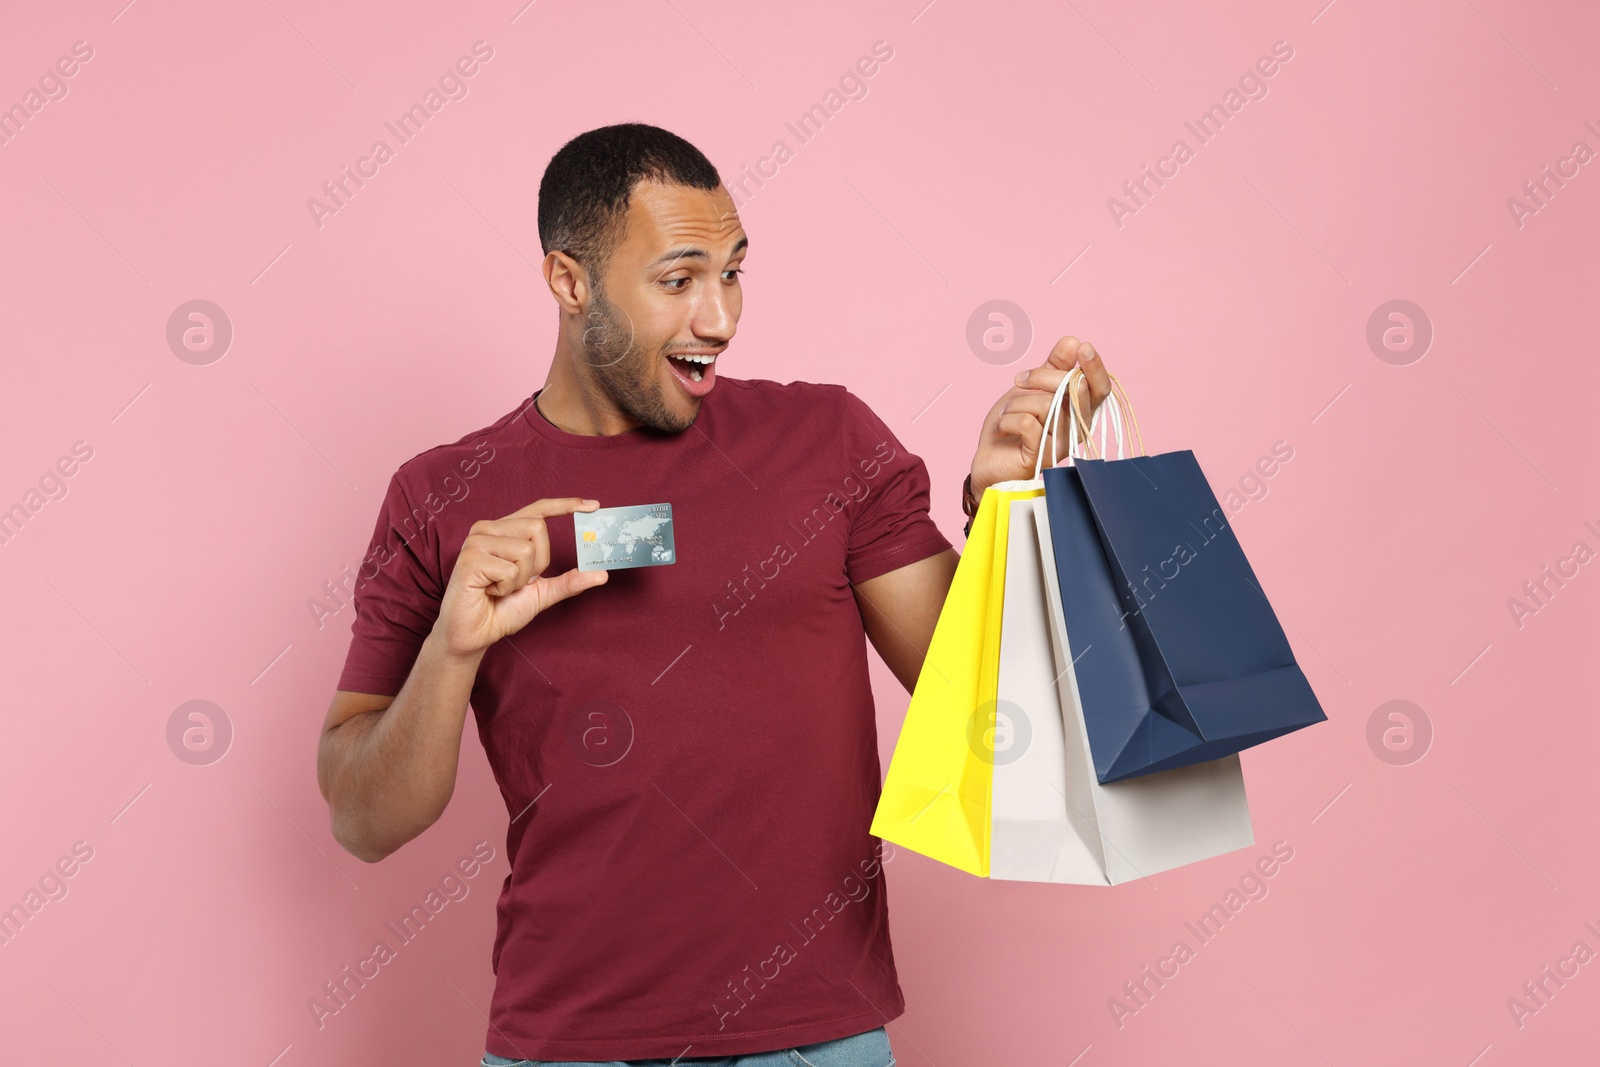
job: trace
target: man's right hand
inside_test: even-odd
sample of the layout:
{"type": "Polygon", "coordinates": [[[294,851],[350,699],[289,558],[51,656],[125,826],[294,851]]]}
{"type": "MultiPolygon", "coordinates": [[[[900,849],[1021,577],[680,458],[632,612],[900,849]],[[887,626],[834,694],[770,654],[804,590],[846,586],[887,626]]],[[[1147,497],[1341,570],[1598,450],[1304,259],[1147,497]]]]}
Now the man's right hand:
{"type": "Polygon", "coordinates": [[[552,578],[538,577],[549,565],[551,556],[545,517],[598,509],[598,501],[571,497],[541,499],[503,518],[474,522],[464,542],[442,600],[434,632],[450,655],[470,656],[482,652],[501,638],[516,633],[549,606],[608,580],[608,570],[582,572],[574,568],[552,578]]]}

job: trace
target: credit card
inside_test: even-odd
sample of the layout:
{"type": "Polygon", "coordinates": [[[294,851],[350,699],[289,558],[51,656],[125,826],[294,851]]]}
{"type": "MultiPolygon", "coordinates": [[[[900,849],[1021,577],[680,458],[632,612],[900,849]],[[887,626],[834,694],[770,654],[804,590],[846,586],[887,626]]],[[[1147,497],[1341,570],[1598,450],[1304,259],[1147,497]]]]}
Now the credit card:
{"type": "Polygon", "coordinates": [[[665,565],[676,562],[670,503],[599,508],[593,512],[573,512],[578,566],[579,571],[619,569],[665,565]]]}

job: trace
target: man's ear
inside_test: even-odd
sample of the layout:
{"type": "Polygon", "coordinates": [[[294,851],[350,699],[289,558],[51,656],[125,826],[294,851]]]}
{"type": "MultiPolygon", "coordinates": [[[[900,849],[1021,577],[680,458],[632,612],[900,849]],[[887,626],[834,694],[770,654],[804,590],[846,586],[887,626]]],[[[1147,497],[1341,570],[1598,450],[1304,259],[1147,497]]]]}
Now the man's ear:
{"type": "Polygon", "coordinates": [[[547,254],[541,265],[541,270],[563,313],[580,315],[588,303],[590,288],[585,267],[560,250],[554,250],[547,254]]]}

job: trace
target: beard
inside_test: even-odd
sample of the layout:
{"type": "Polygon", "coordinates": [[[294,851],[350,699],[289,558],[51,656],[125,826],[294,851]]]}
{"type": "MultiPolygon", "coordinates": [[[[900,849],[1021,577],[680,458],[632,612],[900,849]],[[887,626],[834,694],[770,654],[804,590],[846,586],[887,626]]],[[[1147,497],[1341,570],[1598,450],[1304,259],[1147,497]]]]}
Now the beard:
{"type": "Polygon", "coordinates": [[[594,380],[620,410],[637,422],[661,432],[677,433],[689,428],[698,412],[683,417],[667,404],[657,370],[656,356],[638,342],[631,320],[606,298],[597,285],[593,291],[588,318],[590,324],[582,336],[583,358],[590,368],[594,380]]]}

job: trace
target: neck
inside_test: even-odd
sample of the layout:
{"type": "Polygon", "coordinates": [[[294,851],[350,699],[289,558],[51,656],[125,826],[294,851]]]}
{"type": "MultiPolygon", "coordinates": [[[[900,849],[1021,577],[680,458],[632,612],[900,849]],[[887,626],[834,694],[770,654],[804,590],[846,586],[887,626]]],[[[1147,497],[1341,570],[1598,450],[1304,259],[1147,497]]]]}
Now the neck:
{"type": "Polygon", "coordinates": [[[581,377],[574,367],[576,357],[566,352],[558,352],[553,360],[545,383],[535,399],[536,409],[548,422],[567,433],[586,436],[610,436],[637,429],[641,424],[620,411],[608,395],[596,384],[581,377]]]}

